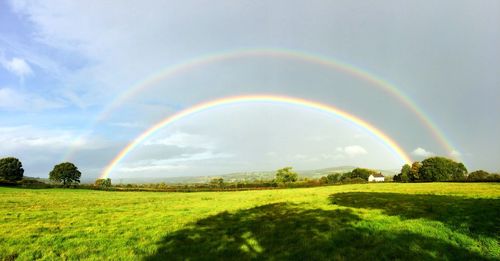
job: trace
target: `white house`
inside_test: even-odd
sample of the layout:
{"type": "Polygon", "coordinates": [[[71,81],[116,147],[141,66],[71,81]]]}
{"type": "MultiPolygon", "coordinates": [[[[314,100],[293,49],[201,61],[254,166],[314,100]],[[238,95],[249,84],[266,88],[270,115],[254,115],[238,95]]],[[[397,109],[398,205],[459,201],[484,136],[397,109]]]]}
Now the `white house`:
{"type": "Polygon", "coordinates": [[[376,174],[372,174],[368,177],[368,181],[371,182],[383,182],[385,180],[384,176],[380,173],[376,174]]]}

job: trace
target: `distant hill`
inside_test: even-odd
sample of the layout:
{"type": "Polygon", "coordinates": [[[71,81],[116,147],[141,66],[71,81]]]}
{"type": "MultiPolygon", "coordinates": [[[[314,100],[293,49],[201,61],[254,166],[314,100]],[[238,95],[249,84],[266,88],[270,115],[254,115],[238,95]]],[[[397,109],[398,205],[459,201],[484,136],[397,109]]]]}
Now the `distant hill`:
{"type": "MultiPolygon", "coordinates": [[[[230,182],[242,181],[269,180],[275,178],[275,170],[270,171],[262,171],[240,172],[219,175],[201,176],[166,177],[149,178],[145,177],[137,178],[126,178],[116,179],[112,182],[116,184],[121,183],[158,183],[162,182],[169,183],[205,183],[216,177],[222,177],[225,181],[230,182]]],[[[338,167],[334,167],[310,170],[296,170],[300,177],[317,178],[333,173],[343,173],[351,171],[357,167],[351,166],[340,166],[338,167]]],[[[394,176],[397,172],[397,170],[377,170],[386,176],[394,176]]]]}

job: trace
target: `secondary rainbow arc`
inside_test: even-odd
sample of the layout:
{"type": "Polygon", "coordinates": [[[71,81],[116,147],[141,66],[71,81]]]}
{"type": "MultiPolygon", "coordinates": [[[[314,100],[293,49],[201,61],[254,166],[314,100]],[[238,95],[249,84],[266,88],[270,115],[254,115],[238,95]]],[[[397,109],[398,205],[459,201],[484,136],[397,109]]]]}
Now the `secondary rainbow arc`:
{"type": "Polygon", "coordinates": [[[63,157],[63,161],[70,160],[76,152],[78,148],[79,141],[90,135],[98,124],[109,118],[111,114],[128,101],[149,88],[154,86],[162,81],[198,67],[228,60],[237,59],[248,57],[274,57],[286,59],[292,59],[319,65],[334,69],[350,75],[384,91],[396,99],[415,115],[432,136],[450,157],[458,158],[457,154],[452,153],[456,151],[444,134],[424,111],[416,105],[416,103],[398,89],[395,85],[372,73],[365,69],[341,61],[334,58],[297,50],[280,48],[248,48],[244,49],[234,49],[200,56],[177,63],[166,67],[137,82],[121,94],[105,107],[97,117],[75,141],[74,144],[63,157]]]}
{"type": "Polygon", "coordinates": [[[123,93],[106,108],[99,117],[98,121],[105,119],[117,108],[127,101],[134,97],[139,93],[157,84],[161,81],[190,70],[196,67],[223,61],[248,57],[252,57],[267,56],[288,59],[293,59],[329,67],[342,72],[346,73],[380,88],[404,105],[423,123],[430,132],[436,141],[450,154],[454,149],[453,147],[436,125],[412,100],[391,83],[366,70],[344,62],[331,58],[311,53],[296,50],[269,48],[257,48],[253,49],[239,49],[205,55],[176,64],[167,67],[139,82],[131,88],[123,93]]]}
{"type": "Polygon", "coordinates": [[[100,178],[107,178],[118,164],[125,158],[127,154],[134,150],[139,144],[162,128],[167,126],[186,117],[195,113],[219,106],[230,104],[235,104],[245,102],[275,102],[296,105],[320,110],[337,116],[360,127],[368,132],[378,139],[382,143],[388,147],[394,154],[400,158],[403,163],[411,163],[412,161],[409,155],[403,150],[399,144],[383,132],[368,122],[354,115],[339,109],[333,106],[314,101],[298,98],[285,96],[271,95],[246,95],[242,96],[228,97],[214,100],[199,104],[186,109],[167,117],[153,125],[138,136],[118,153],[109,163],[104,169],[100,178]]]}

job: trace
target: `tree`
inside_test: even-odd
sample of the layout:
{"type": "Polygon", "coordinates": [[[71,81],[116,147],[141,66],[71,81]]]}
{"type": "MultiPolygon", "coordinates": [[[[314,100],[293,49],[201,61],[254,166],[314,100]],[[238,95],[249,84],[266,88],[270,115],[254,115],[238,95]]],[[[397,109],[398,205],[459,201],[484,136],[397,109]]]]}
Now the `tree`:
{"type": "Polygon", "coordinates": [[[393,179],[393,181],[400,182],[408,182],[409,180],[410,173],[411,169],[410,165],[406,164],[402,167],[400,174],[394,176],[393,179]]]}
{"type": "Polygon", "coordinates": [[[373,170],[362,168],[356,168],[351,171],[350,178],[352,179],[356,178],[360,178],[366,180],[368,180],[369,176],[373,174],[377,174],[379,173],[373,170]]]}
{"type": "Polygon", "coordinates": [[[346,173],[341,174],[340,178],[340,182],[344,183],[348,182],[351,178],[352,172],[350,171],[348,172],[344,172],[346,173]]]}
{"type": "Polygon", "coordinates": [[[277,170],[276,175],[276,182],[281,183],[288,183],[297,181],[298,177],[298,175],[297,173],[292,171],[292,167],[284,167],[286,168],[279,169],[277,170]]]}
{"type": "Polygon", "coordinates": [[[49,179],[55,182],[60,183],[62,182],[64,186],[65,185],[73,183],[80,183],[80,181],[81,173],[73,163],[68,162],[64,162],[54,166],[54,168],[49,174],[49,179]]]}
{"type": "Polygon", "coordinates": [[[417,161],[415,162],[413,162],[411,167],[408,173],[408,180],[412,182],[415,182],[420,180],[420,168],[422,167],[422,163],[421,163],[417,161]]]}
{"type": "Polygon", "coordinates": [[[466,177],[468,171],[463,163],[459,163],[454,165],[454,169],[451,173],[451,178],[454,180],[464,180],[466,177]]]}
{"type": "Polygon", "coordinates": [[[22,179],[23,177],[24,169],[22,168],[22,164],[17,158],[11,157],[6,157],[8,158],[4,158],[0,159],[0,179],[3,179],[7,181],[17,181],[22,179]]]}
{"type": "Polygon", "coordinates": [[[492,173],[488,175],[487,180],[491,181],[500,182],[500,174],[494,173],[492,173]]]}
{"type": "Polygon", "coordinates": [[[331,173],[333,174],[328,174],[326,178],[327,178],[327,182],[330,184],[334,184],[340,182],[341,176],[341,174],[339,173],[331,173]]]}
{"type": "Polygon", "coordinates": [[[221,188],[224,186],[224,182],[223,178],[213,178],[210,180],[210,184],[213,186],[221,188]]]}
{"type": "Polygon", "coordinates": [[[112,183],[111,184],[111,179],[109,178],[105,178],[107,179],[97,179],[95,182],[95,186],[97,186],[101,188],[107,188],[111,187],[112,183]]]}
{"type": "Polygon", "coordinates": [[[490,175],[489,173],[483,170],[477,170],[470,173],[469,174],[467,178],[467,180],[472,181],[480,181],[487,180],[489,175],[490,175]]]}
{"type": "Polygon", "coordinates": [[[421,180],[426,181],[439,181],[456,180],[463,179],[467,171],[463,163],[458,163],[450,159],[442,157],[432,157],[426,159],[422,161],[422,165],[419,170],[419,175],[421,180]]]}

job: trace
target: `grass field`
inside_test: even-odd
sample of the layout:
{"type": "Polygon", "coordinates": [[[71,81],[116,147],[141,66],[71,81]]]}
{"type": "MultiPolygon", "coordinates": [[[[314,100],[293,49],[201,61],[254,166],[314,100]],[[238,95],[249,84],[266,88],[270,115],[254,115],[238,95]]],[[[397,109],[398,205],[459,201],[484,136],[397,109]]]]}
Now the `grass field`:
{"type": "Polygon", "coordinates": [[[10,188],[0,188],[0,258],[6,260],[16,259],[23,260],[43,259],[176,260],[250,259],[355,260],[391,259],[412,260],[500,260],[500,184],[470,183],[446,183],[386,184],[361,184],[298,189],[234,192],[169,193],[155,192],[115,192],[61,189],[34,190],[10,188]]]}

